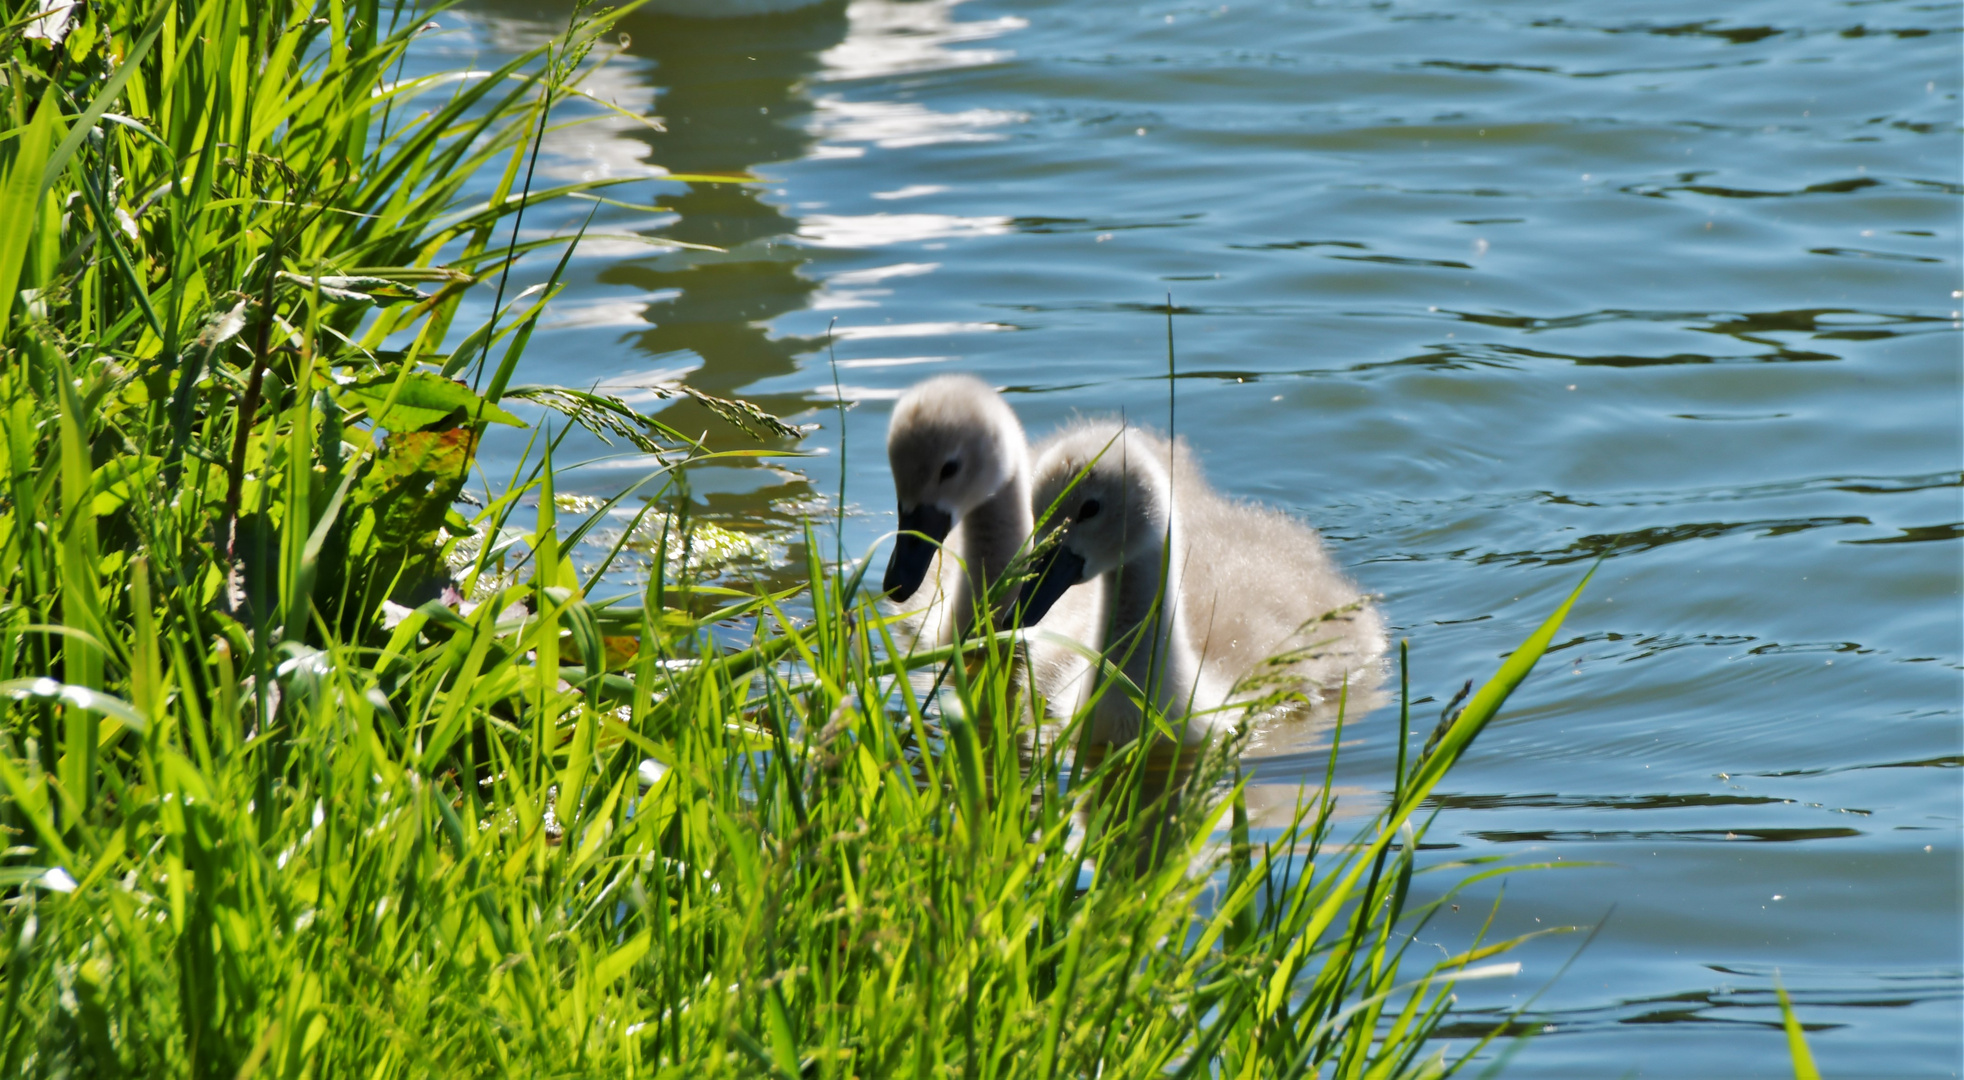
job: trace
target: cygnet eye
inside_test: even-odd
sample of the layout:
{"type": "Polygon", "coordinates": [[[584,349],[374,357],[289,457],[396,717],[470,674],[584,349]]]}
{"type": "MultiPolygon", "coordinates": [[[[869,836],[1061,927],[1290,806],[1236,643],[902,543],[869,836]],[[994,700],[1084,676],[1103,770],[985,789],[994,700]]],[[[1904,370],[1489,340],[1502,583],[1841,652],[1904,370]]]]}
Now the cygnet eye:
{"type": "Polygon", "coordinates": [[[1078,521],[1089,520],[1097,515],[1101,508],[1098,500],[1092,499],[1086,501],[1081,505],[1078,515],[1078,521]]]}
{"type": "Polygon", "coordinates": [[[960,462],[955,459],[951,459],[943,465],[940,471],[940,480],[946,480],[958,473],[960,462]]]}

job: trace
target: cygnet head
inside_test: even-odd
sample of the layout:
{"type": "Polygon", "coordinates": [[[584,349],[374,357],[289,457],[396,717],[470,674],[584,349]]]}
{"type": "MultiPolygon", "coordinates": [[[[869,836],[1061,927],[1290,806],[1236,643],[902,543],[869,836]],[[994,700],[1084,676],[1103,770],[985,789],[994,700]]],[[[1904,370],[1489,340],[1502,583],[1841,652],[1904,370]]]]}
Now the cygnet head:
{"type": "Polygon", "coordinates": [[[1023,626],[1037,622],[1070,586],[1090,580],[1135,559],[1155,556],[1165,543],[1172,512],[1170,482],[1145,435],[1114,424],[1090,424],[1059,437],[1033,466],[1032,505],[1037,515],[1044,542],[1056,541],[1036,566],[1037,581],[1027,590],[1020,617],[1023,626]]]}
{"type": "Polygon", "coordinates": [[[936,548],[962,516],[1000,492],[1023,468],[1027,454],[1025,435],[1013,411],[992,387],[971,375],[948,375],[930,379],[910,388],[897,404],[890,422],[887,447],[898,503],[900,530],[882,587],[896,600],[906,600],[919,587],[931,564],[936,548]]]}

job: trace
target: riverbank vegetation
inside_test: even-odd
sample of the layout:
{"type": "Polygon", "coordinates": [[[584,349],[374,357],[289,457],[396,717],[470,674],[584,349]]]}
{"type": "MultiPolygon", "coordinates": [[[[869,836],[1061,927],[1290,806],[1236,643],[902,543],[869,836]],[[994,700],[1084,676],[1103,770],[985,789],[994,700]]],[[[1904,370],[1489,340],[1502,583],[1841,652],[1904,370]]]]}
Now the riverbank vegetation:
{"type": "MultiPolygon", "coordinates": [[[[403,74],[432,11],[362,1],[109,0],[72,7],[12,4],[0,47],[0,834],[0,1075],[293,1076],[1438,1076],[1480,1049],[1430,1040],[1457,980],[1495,974],[1510,941],[1470,940],[1444,960],[1410,958],[1412,935],[1459,887],[1520,866],[1447,863],[1441,886],[1416,877],[1425,799],[1547,647],[1566,605],[1384,782],[1385,804],[1354,836],[1337,836],[1327,784],[1284,827],[1250,832],[1230,756],[1216,752],[1167,789],[1137,747],[1091,758],[1064,733],[989,731],[968,718],[1014,716],[1013,651],[993,640],[969,657],[895,657],[857,569],[808,535],[803,584],[776,592],[705,581],[692,559],[683,469],[708,451],[615,399],[515,381],[536,319],[559,277],[520,291],[505,271],[530,251],[562,267],[574,237],[525,240],[523,209],[602,186],[533,187],[532,150],[608,41],[606,13],[577,11],[563,36],[491,72],[403,74]],[[656,462],[641,485],[587,517],[563,520],[554,490],[553,435],[576,423],[636,445],[656,462]],[[613,599],[567,555],[620,505],[644,512],[627,534],[659,533],[645,591],[613,599]],[[515,476],[484,477],[475,453],[489,426],[525,427],[537,436],[515,476]],[[942,678],[938,695],[916,696],[912,671],[942,678]]],[[[702,399],[729,422],[779,441],[796,433],[742,403],[702,399]]]]}

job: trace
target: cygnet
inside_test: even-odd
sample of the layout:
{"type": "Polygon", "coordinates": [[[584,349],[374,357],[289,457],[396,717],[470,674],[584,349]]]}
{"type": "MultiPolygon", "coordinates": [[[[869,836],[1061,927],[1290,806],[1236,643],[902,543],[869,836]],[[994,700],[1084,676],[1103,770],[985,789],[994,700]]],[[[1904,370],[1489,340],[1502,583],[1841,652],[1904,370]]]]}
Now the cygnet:
{"type": "MultiPolygon", "coordinates": [[[[895,645],[904,651],[939,647],[971,636],[990,587],[1027,547],[1033,524],[1029,478],[1030,447],[1015,413],[992,387],[971,375],[949,375],[929,379],[910,388],[895,405],[886,442],[898,504],[900,530],[883,579],[883,589],[905,615],[896,628],[895,645]]],[[[1028,649],[1031,682],[1045,698],[1053,715],[1068,716],[1081,698],[1089,663],[1068,646],[1047,640],[1028,649]]],[[[1095,593],[1060,603],[1046,628],[1095,652],[1099,605],[1095,593]]],[[[988,612],[991,626],[1002,622],[1002,610],[988,612]]],[[[1002,600],[1013,603],[1017,591],[1011,588],[1002,600]]]]}
{"type": "MultiPolygon", "coordinates": [[[[1035,624],[1084,584],[1103,581],[1100,617],[1105,654],[1192,744],[1239,723],[1250,707],[1277,705],[1294,691],[1313,704],[1347,681],[1354,702],[1381,680],[1385,635],[1380,614],[1330,559],[1317,532],[1276,510],[1228,499],[1208,485],[1188,446],[1114,420],[1079,421],[1046,444],[1033,465],[1032,498],[1036,514],[1050,513],[1047,530],[1061,533],[1042,559],[1019,615],[1024,626],[1035,624]]],[[[1127,687],[1111,686],[1100,696],[1091,719],[1093,740],[1124,743],[1140,735],[1142,714],[1127,687]]]]}

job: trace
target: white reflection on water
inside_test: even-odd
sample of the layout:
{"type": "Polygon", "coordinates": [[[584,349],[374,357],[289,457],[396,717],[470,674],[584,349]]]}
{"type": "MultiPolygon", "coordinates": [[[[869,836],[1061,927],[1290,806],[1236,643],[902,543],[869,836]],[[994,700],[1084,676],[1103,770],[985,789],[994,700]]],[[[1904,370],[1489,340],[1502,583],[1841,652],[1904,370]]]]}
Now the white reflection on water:
{"type": "Polygon", "coordinates": [[[893,289],[823,289],[812,295],[808,304],[810,311],[833,311],[875,307],[879,307],[879,301],[875,298],[891,296],[893,289]]]}
{"type": "Polygon", "coordinates": [[[908,185],[896,190],[873,193],[873,198],[883,200],[894,200],[918,197],[942,193],[950,189],[945,185],[929,185],[917,184],[908,185]]]}
{"type": "Polygon", "coordinates": [[[860,79],[999,63],[1012,58],[1013,52],[1001,49],[953,49],[948,46],[988,40],[1028,26],[1027,20],[1013,16],[957,23],[952,15],[960,0],[931,0],[903,3],[892,0],[854,0],[847,12],[850,28],[844,41],[820,54],[824,67],[823,78],[835,80],[860,79]]]}
{"type": "MultiPolygon", "coordinates": [[[[669,171],[648,160],[648,143],[633,134],[664,130],[663,120],[656,114],[656,90],[649,80],[649,64],[625,51],[602,46],[614,54],[586,69],[577,97],[562,98],[554,120],[563,120],[568,115],[588,114],[586,122],[572,124],[556,123],[544,133],[538,167],[539,176],[561,182],[579,182],[626,177],[657,177],[669,171]],[[606,103],[622,112],[602,111],[590,102],[606,103]]],[[[454,16],[464,23],[469,38],[489,47],[494,55],[518,53],[533,47],[560,29],[558,25],[472,12],[459,12],[454,16]]]]}
{"type": "Polygon", "coordinates": [[[895,387],[871,387],[843,384],[836,387],[830,381],[813,386],[805,392],[815,399],[829,401],[836,399],[850,403],[866,401],[896,401],[906,389],[895,387]]]}
{"type": "Polygon", "coordinates": [[[960,358],[953,356],[914,356],[904,357],[857,358],[837,361],[836,366],[840,368],[871,368],[916,366],[949,362],[960,358]]]}
{"type": "MultiPolygon", "coordinates": [[[[658,226],[635,226],[631,224],[624,227],[616,225],[609,227],[611,233],[601,233],[596,229],[579,238],[578,253],[581,257],[615,259],[642,258],[672,250],[674,246],[662,243],[657,239],[643,239],[658,226]]],[[[571,240],[576,230],[561,228],[551,231],[526,229],[520,236],[525,240],[559,238],[571,240]]]]}
{"type": "MultiPolygon", "coordinates": [[[[585,301],[556,299],[548,308],[553,318],[540,324],[541,331],[568,328],[641,327],[646,325],[645,313],[648,305],[671,300],[680,295],[680,289],[667,289],[633,297],[600,299],[585,301]]],[[[583,242],[582,252],[591,255],[593,251],[583,242]]]]}
{"type": "MultiPolygon", "coordinates": [[[[986,40],[1027,26],[1027,21],[1014,17],[958,23],[953,18],[957,0],[897,3],[892,0],[858,0],[847,9],[848,28],[845,40],[822,53],[823,79],[843,81],[996,63],[1011,59],[1013,52],[999,49],[950,49],[949,45],[986,40]]],[[[864,148],[843,144],[864,143],[887,149],[949,143],[997,141],[1005,136],[991,129],[1028,120],[1026,113],[981,108],[941,113],[914,102],[850,100],[839,93],[817,97],[808,130],[824,142],[812,151],[813,158],[857,157],[864,148]]],[[[923,186],[882,195],[888,199],[941,190],[923,186]]]]}
{"type": "Polygon", "coordinates": [[[936,112],[914,102],[852,101],[837,95],[827,95],[814,100],[815,114],[809,128],[814,134],[837,143],[866,142],[884,148],[903,148],[945,143],[998,141],[1006,137],[1003,133],[984,129],[1027,121],[1026,113],[980,108],[951,112],[936,112]]]}
{"type": "Polygon", "coordinates": [[[998,332],[1017,329],[1010,325],[988,322],[926,322],[918,323],[855,327],[841,326],[831,333],[838,340],[859,340],[942,335],[949,334],[998,332]]]}
{"type": "Polygon", "coordinates": [[[1003,234],[1011,231],[1011,218],[997,215],[967,217],[941,214],[880,214],[858,216],[813,214],[802,219],[797,234],[800,240],[812,246],[834,248],[869,248],[894,244],[953,237],[963,238],[1003,234]]]}
{"type": "Polygon", "coordinates": [[[890,278],[918,276],[930,273],[939,267],[940,263],[901,263],[882,267],[838,273],[827,279],[824,287],[810,298],[809,307],[813,310],[839,310],[880,306],[875,298],[889,296],[893,290],[886,288],[867,288],[890,278]]]}
{"type": "Polygon", "coordinates": [[[870,285],[890,278],[918,276],[930,273],[942,266],[939,262],[925,263],[915,263],[910,262],[838,273],[827,279],[828,285],[847,286],[870,285]]]}

